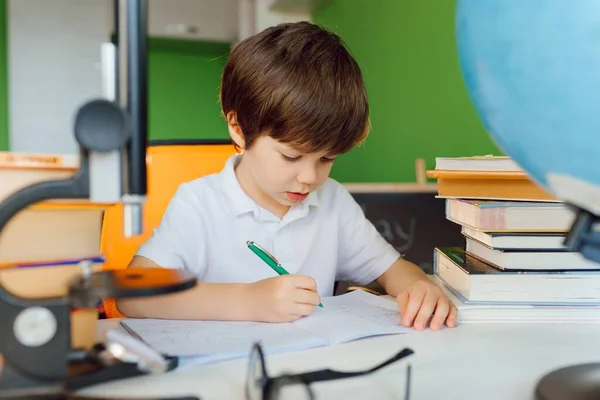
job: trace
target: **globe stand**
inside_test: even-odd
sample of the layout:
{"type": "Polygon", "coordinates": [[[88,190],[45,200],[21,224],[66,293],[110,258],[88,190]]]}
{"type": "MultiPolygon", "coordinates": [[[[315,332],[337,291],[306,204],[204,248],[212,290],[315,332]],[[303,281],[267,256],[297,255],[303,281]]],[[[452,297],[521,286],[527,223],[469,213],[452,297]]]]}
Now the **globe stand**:
{"type": "MultiPolygon", "coordinates": [[[[542,377],[536,386],[535,395],[537,400],[595,400],[600,399],[600,362],[567,366],[551,372],[542,377]]],[[[600,231],[595,231],[594,225],[600,225],[600,217],[580,208],[575,207],[576,217],[565,240],[565,245],[569,251],[578,251],[587,259],[600,263],[600,231]]]]}
{"type": "Polygon", "coordinates": [[[600,226],[600,217],[595,215],[588,211],[575,207],[576,217],[565,240],[565,245],[569,251],[579,252],[587,259],[600,263],[600,231],[595,230],[595,226],[600,226]]]}
{"type": "Polygon", "coordinates": [[[551,372],[544,376],[538,383],[535,390],[536,400],[596,400],[600,398],[600,363],[590,363],[564,367],[551,372]]]}

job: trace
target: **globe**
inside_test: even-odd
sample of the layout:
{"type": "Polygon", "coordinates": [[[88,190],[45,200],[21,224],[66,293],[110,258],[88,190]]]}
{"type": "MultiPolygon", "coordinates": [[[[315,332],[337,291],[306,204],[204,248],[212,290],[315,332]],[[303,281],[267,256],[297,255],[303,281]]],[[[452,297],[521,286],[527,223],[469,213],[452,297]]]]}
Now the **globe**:
{"type": "Polygon", "coordinates": [[[511,156],[532,179],[560,199],[600,216],[600,1],[544,0],[458,0],[456,12],[456,34],[459,60],[466,86],[479,116],[494,141],[507,155],[511,156]]]}
{"type": "MultiPolygon", "coordinates": [[[[600,215],[600,0],[457,0],[456,33],[459,60],[468,91],[479,115],[492,138],[503,151],[510,156],[539,184],[562,200],[583,209],[578,215],[600,215]]],[[[547,374],[538,383],[535,390],[536,400],[600,398],[600,391],[596,377],[600,376],[600,362],[566,367],[547,374]]],[[[581,253],[587,258],[600,262],[600,232],[596,231],[590,237],[595,236],[595,244],[582,246],[581,253]]]]}

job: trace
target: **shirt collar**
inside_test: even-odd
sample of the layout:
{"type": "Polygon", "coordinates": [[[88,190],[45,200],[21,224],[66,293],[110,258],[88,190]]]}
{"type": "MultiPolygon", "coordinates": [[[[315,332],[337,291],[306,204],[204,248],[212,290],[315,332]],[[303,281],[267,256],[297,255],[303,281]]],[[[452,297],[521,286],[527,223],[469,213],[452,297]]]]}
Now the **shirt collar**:
{"type": "MultiPolygon", "coordinates": [[[[261,214],[259,206],[243,191],[235,174],[235,168],[241,159],[241,155],[237,154],[230,157],[227,161],[224,167],[220,173],[220,177],[222,184],[222,188],[224,192],[229,199],[236,216],[251,212],[256,216],[261,214]]],[[[302,203],[296,206],[307,212],[311,206],[318,207],[319,201],[318,191],[312,191],[302,203]]]]}
{"type": "Polygon", "coordinates": [[[239,183],[235,174],[234,168],[235,168],[241,159],[241,155],[234,155],[229,158],[226,163],[220,174],[220,179],[221,177],[223,191],[229,199],[236,216],[249,212],[258,212],[258,207],[254,201],[244,192],[239,183]]]}
{"type": "Polygon", "coordinates": [[[308,205],[306,206],[311,206],[318,207],[319,203],[319,201],[318,190],[310,193],[309,194],[303,203],[304,204],[308,205]]]}

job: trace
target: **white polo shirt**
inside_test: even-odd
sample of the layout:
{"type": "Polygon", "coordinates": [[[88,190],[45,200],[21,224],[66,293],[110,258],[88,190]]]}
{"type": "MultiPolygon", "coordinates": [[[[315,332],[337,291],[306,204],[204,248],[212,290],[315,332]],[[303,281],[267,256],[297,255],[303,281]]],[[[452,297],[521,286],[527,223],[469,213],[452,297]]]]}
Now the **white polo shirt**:
{"type": "Polygon", "coordinates": [[[344,186],[329,178],[318,191],[313,192],[301,203],[292,207],[282,220],[257,204],[241,189],[233,169],[241,156],[237,155],[230,158],[220,173],[210,175],[182,184],[170,202],[159,225],[149,240],[141,246],[137,253],[166,268],[186,269],[195,273],[200,281],[218,283],[249,283],[276,276],[276,272],[271,269],[247,247],[246,241],[253,241],[274,255],[290,274],[302,274],[315,278],[320,296],[332,296],[335,280],[346,280],[361,284],[368,284],[377,278],[399,258],[399,253],[380,235],[344,186]]]}

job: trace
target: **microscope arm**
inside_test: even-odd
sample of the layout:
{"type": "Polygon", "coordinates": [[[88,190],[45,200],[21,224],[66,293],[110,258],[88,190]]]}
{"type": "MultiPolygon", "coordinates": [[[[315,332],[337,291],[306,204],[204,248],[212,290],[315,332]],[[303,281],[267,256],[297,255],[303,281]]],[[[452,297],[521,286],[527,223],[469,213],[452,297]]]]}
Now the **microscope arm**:
{"type": "Polygon", "coordinates": [[[88,164],[87,157],[82,157],[81,167],[75,176],[69,179],[42,182],[28,186],[16,192],[6,199],[0,205],[0,233],[14,215],[23,209],[33,204],[43,201],[53,199],[83,199],[89,197],[88,164]]]}

